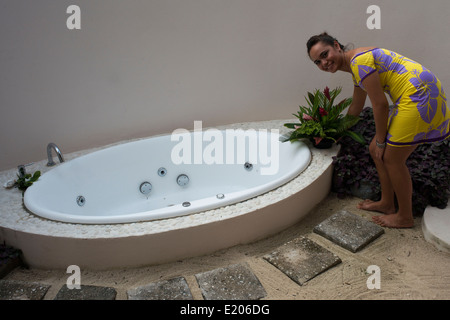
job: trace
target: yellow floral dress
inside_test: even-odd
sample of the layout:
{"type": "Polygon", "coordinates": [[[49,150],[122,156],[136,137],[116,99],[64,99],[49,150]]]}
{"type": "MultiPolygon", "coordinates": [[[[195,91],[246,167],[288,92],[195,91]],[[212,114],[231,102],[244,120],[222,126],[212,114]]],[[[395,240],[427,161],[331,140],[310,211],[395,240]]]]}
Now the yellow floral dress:
{"type": "Polygon", "coordinates": [[[446,102],[446,97],[440,81],[432,72],[418,63],[390,50],[376,48],[356,54],[351,60],[351,67],[354,84],[364,89],[363,82],[366,77],[374,72],[378,72],[383,89],[390,97],[394,105],[389,115],[387,141],[390,146],[407,146],[443,140],[449,137],[450,110],[446,102]]]}

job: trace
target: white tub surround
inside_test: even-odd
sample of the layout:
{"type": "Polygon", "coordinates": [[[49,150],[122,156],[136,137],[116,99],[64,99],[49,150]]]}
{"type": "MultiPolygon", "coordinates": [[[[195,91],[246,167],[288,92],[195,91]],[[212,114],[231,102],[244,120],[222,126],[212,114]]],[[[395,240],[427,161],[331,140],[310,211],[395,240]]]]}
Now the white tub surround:
{"type": "MultiPolygon", "coordinates": [[[[103,269],[158,264],[210,253],[239,244],[248,243],[273,235],[302,220],[330,191],[332,176],[332,156],[336,155],[338,147],[327,150],[311,149],[311,161],[308,167],[291,180],[272,190],[238,203],[219,208],[161,220],[113,224],[79,224],[54,221],[40,217],[28,211],[24,206],[21,191],[0,188],[0,240],[22,250],[26,263],[34,267],[66,269],[70,265],[77,265],[82,268],[103,269]]],[[[271,121],[230,125],[225,128],[240,129],[279,129],[281,134],[288,132],[282,125],[290,120],[271,121]]],[[[110,146],[64,155],[67,162],[79,157],[110,146]]],[[[0,181],[2,185],[7,181],[15,178],[16,169],[0,172],[0,181]]],[[[39,169],[44,173],[49,170],[43,160],[27,168],[29,173],[39,169]]]]}

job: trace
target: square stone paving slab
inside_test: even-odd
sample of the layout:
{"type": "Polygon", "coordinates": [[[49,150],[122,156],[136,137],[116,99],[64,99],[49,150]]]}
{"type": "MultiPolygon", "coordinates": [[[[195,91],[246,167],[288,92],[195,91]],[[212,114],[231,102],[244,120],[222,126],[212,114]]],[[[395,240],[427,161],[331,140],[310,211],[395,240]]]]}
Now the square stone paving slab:
{"type": "Polygon", "coordinates": [[[0,300],[42,300],[50,287],[50,285],[11,280],[0,280],[0,300]]]}
{"type": "Polygon", "coordinates": [[[57,294],[54,300],[115,300],[117,293],[115,289],[111,287],[107,287],[87,285],[81,285],[79,289],[76,288],[70,289],[66,286],[68,285],[63,285],[57,294]]]}
{"type": "Polygon", "coordinates": [[[343,210],[336,213],[322,222],[313,229],[314,232],[322,236],[344,248],[354,253],[360,250],[384,233],[384,229],[376,224],[361,217],[343,210]]]}
{"type": "Polygon", "coordinates": [[[298,284],[302,285],[316,276],[334,266],[341,263],[341,259],[337,256],[308,238],[302,237],[288,242],[272,253],[265,255],[263,258],[273,265],[298,284]]]}
{"type": "Polygon", "coordinates": [[[247,264],[236,264],[221,268],[216,269],[195,275],[203,296],[205,300],[255,300],[264,298],[267,294],[259,280],[253,273],[247,264]]]}
{"type": "Polygon", "coordinates": [[[142,286],[127,291],[127,295],[129,300],[193,300],[192,294],[184,277],[179,277],[171,279],[152,283],[142,286]]]}

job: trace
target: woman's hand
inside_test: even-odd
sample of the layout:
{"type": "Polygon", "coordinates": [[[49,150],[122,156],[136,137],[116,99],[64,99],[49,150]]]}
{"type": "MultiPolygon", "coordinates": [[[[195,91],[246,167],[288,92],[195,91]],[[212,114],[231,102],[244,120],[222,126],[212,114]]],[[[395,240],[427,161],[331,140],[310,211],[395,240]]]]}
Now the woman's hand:
{"type": "Polygon", "coordinates": [[[379,147],[377,144],[376,137],[374,137],[371,142],[369,148],[370,153],[374,158],[374,160],[378,160],[382,162],[383,162],[383,158],[385,150],[385,147],[379,147]]]}

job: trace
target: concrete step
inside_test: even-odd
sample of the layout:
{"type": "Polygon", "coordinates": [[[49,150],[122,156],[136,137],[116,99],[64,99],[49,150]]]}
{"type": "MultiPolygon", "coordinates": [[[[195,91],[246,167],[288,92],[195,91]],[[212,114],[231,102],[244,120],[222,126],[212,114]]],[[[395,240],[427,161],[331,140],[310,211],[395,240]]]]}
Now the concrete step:
{"type": "Polygon", "coordinates": [[[300,285],[302,285],[321,273],[342,262],[340,258],[331,252],[309,239],[304,237],[301,237],[293,240],[285,244],[275,251],[263,257],[266,260],[272,264],[294,281],[300,285]]]}
{"type": "Polygon", "coordinates": [[[354,253],[360,250],[384,233],[384,229],[378,225],[359,216],[348,212],[348,211],[343,210],[336,213],[315,227],[312,231],[337,244],[342,247],[354,253]]]}
{"type": "Polygon", "coordinates": [[[127,291],[127,296],[129,300],[192,300],[193,298],[190,290],[185,278],[183,277],[177,277],[172,279],[151,283],[150,284],[131,289],[127,291]]]}
{"type": "Polygon", "coordinates": [[[55,300],[115,300],[117,292],[115,288],[109,287],[98,286],[86,285],[80,285],[79,289],[75,288],[69,289],[67,285],[63,285],[56,295],[55,300]]]}
{"type": "Polygon", "coordinates": [[[18,281],[8,280],[0,280],[0,300],[42,300],[50,287],[49,285],[42,284],[38,283],[18,281]]]}
{"type": "Polygon", "coordinates": [[[257,300],[263,298],[267,295],[265,290],[258,279],[254,274],[247,264],[235,264],[223,268],[219,268],[209,271],[197,274],[195,276],[202,293],[203,298],[206,300],[257,300]]]}

